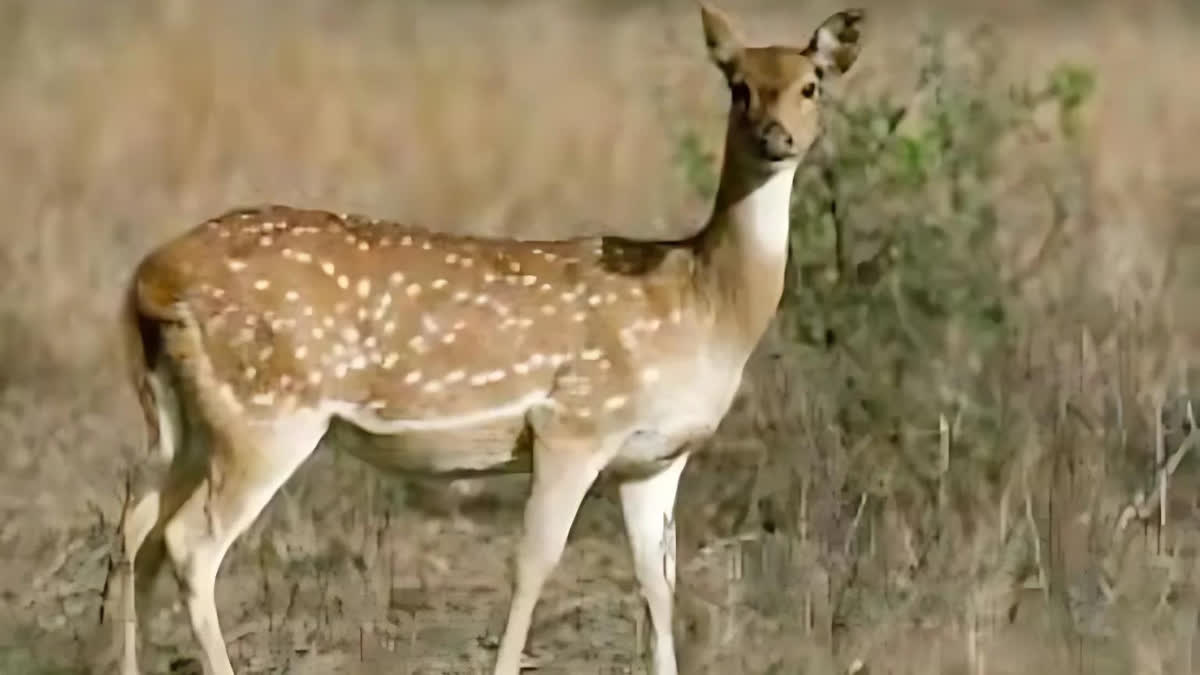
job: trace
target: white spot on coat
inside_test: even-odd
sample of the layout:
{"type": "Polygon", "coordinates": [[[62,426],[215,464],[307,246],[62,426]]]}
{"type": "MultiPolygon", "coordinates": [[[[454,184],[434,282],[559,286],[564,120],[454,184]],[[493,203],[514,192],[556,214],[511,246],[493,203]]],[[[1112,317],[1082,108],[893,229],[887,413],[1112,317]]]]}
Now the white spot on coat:
{"type": "Polygon", "coordinates": [[[604,407],[608,410],[617,410],[625,406],[627,402],[627,398],[624,396],[614,396],[605,400],[604,407]]]}

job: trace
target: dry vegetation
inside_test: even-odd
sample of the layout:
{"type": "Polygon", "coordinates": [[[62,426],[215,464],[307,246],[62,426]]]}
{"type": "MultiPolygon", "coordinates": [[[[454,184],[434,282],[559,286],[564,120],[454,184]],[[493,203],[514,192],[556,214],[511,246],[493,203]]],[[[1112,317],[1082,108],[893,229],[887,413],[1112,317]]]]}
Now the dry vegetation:
{"type": "MultiPolygon", "coordinates": [[[[687,472],[680,498],[680,636],[686,673],[1189,673],[1200,668],[1197,461],[1190,436],[1198,256],[1200,96],[1191,67],[1200,57],[1196,15],[1183,4],[1080,0],[1053,12],[1031,1],[877,4],[864,58],[844,88],[850,102],[903,101],[912,113],[896,134],[927,128],[909,95],[918,89],[920,28],[940,22],[951,61],[972,59],[980,41],[993,41],[1005,54],[987,87],[1038,80],[1066,58],[1096,77],[1075,138],[1064,138],[1052,104],[1030,106],[1027,129],[989,144],[996,163],[969,188],[997,219],[988,237],[917,250],[906,270],[979,270],[970,287],[1004,305],[1002,328],[971,324],[975,295],[957,310],[914,324],[898,294],[877,296],[828,275],[819,251],[798,251],[797,291],[749,370],[744,394],[719,435],[687,472]],[[839,331],[835,340],[807,341],[816,314],[839,331]],[[907,376],[882,377],[880,364],[905,364],[907,376]]],[[[706,153],[718,149],[725,94],[706,60],[690,3],[414,2],[303,0],[286,4],[188,0],[0,0],[0,202],[5,206],[0,296],[0,673],[58,673],[84,670],[129,463],[141,456],[137,417],[117,362],[113,331],[118,292],[136,259],[163,238],[232,205],[276,200],[417,221],[448,229],[545,235],[604,231],[639,236],[687,233],[705,214],[706,153]]],[[[226,559],[217,597],[239,672],[480,672],[501,622],[524,478],[486,479],[467,492],[374,475],[348,458],[324,451],[307,464],[226,559]]],[[[612,488],[602,485],[584,505],[562,564],[543,596],[532,641],[550,673],[639,672],[635,592],[612,488]]],[[[918,191],[895,193],[829,147],[812,164],[869,177],[843,197],[842,217],[868,250],[914,212],[959,214],[941,199],[945,167],[918,191]]],[[[782,40],[806,34],[834,5],[726,1],[756,38],[782,40]]],[[[150,619],[152,667],[161,673],[193,647],[178,607],[165,606],[150,619]]],[[[800,198],[801,243],[823,242],[824,200],[800,198]]],[[[800,187],[818,190],[829,177],[814,169],[800,187]]],[[[963,279],[934,275],[924,282],[956,287],[963,279]]]]}

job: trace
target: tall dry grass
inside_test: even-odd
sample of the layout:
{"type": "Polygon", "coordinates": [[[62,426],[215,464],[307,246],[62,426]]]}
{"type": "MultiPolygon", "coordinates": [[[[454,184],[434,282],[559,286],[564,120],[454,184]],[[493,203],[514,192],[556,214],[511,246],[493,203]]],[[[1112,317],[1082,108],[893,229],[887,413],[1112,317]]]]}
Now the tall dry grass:
{"type": "MultiPolygon", "coordinates": [[[[302,1],[287,3],[6,0],[0,4],[0,198],[5,207],[0,276],[0,426],[8,443],[0,458],[1,586],[13,609],[0,625],[24,650],[0,651],[19,673],[53,662],[77,663],[76,644],[91,619],[126,462],[138,456],[140,440],[112,346],[116,297],[137,257],[170,235],[230,205],[274,201],[369,213],[451,230],[544,236],[588,231],[650,236],[688,232],[702,221],[708,205],[687,186],[677,156],[681,129],[695,128],[706,150],[718,153],[725,94],[704,55],[691,3],[302,1]]],[[[1191,147],[1200,130],[1200,90],[1190,84],[1199,53],[1195,12],[1182,3],[1073,2],[1070,10],[977,0],[970,3],[864,2],[875,15],[864,57],[843,89],[850,99],[911,88],[918,30],[933,21],[964,42],[982,19],[1006,48],[1005,75],[1024,79],[1065,58],[1089,66],[1099,79],[1082,140],[1087,199],[1068,233],[1071,264],[1040,277],[1052,296],[1088,306],[1049,306],[1023,367],[1037,376],[1018,383],[994,374],[1022,403],[1024,444],[1039,461],[1012,471],[1002,505],[961,499],[962,510],[934,514],[944,526],[943,579],[913,573],[904,563],[930,529],[915,526],[903,505],[876,506],[856,493],[815,497],[803,471],[839,486],[853,468],[804,454],[781,486],[764,485],[758,446],[784,446],[800,434],[832,456],[849,456],[829,430],[821,392],[804,372],[773,373],[766,352],[753,368],[745,396],[711,450],[685,477],[680,518],[692,588],[680,590],[693,663],[724,664],[724,672],[765,672],[765,653],[796,646],[794,658],[819,673],[863,657],[873,672],[1026,672],[1035,667],[1071,667],[1080,672],[1185,672],[1196,632],[1188,519],[1191,463],[1176,476],[1167,556],[1154,538],[1099,547],[1077,520],[1120,512],[1146,479],[1147,462],[1110,465],[1098,448],[1122,435],[1128,455],[1154,453],[1152,413],[1170,378],[1184,383],[1200,327],[1193,315],[1200,177],[1191,147]],[[781,491],[791,512],[785,556],[765,538],[736,544],[754,499],[781,491]],[[989,562],[1027,514],[1033,570],[1002,577],[989,562]],[[955,610],[888,605],[888,588],[917,584],[955,610]],[[752,581],[729,584],[726,553],[754,549],[752,581]],[[1013,596],[1043,595],[1032,611],[1006,633],[1003,618],[1013,596]],[[1131,405],[1122,426],[1104,426],[1116,398],[1131,405]],[[1069,481],[1041,470],[1069,465],[1088,478],[1069,481]],[[1076,315],[1106,317],[1081,338],[1076,315]],[[858,585],[845,583],[853,559],[865,560],[858,585]],[[1098,638],[1075,629],[1088,619],[1104,624],[1098,638]],[[1039,508],[1048,493],[1064,496],[1050,516],[1039,508]],[[837,604],[828,593],[838,583],[855,601],[837,604]],[[1073,420],[1082,416],[1101,429],[1087,436],[1073,420]],[[1072,491],[1082,479],[1103,489],[1072,491]]],[[[338,460],[318,458],[274,506],[226,564],[222,608],[252,596],[277,609],[269,626],[250,623],[260,607],[231,612],[243,645],[234,652],[247,670],[272,671],[300,643],[335,657],[339,668],[354,669],[359,627],[371,623],[387,644],[429,642],[426,651],[472,650],[456,638],[413,638],[430,623],[461,621],[469,598],[502,607],[504,560],[518,502],[501,491],[464,516],[437,516],[428,527],[387,486],[338,460]],[[399,587],[425,590],[408,614],[399,587]]],[[[550,590],[540,632],[570,659],[582,659],[579,593],[618,617],[630,609],[618,513],[603,499],[586,507],[557,585],[550,590]]],[[[727,1],[756,41],[796,40],[836,4],[727,1]]],[[[610,617],[588,632],[613,662],[631,667],[631,628],[610,617]]],[[[1014,218],[1006,245],[1024,260],[1044,225],[1016,199],[1002,208],[1014,218]]],[[[190,644],[168,611],[157,629],[164,643],[190,644]]]]}

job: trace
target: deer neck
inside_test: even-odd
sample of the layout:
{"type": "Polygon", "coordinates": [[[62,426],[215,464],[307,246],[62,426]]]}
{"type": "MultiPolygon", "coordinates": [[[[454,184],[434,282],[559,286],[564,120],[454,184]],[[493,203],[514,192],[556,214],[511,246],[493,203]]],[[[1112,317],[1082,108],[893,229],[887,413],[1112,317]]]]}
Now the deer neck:
{"type": "Polygon", "coordinates": [[[769,167],[735,152],[727,135],[725,158],[712,215],[699,237],[699,256],[706,294],[715,300],[720,329],[747,356],[761,337],[777,308],[783,289],[789,242],[789,211],[793,180],[798,162],[777,163],[769,167]]]}

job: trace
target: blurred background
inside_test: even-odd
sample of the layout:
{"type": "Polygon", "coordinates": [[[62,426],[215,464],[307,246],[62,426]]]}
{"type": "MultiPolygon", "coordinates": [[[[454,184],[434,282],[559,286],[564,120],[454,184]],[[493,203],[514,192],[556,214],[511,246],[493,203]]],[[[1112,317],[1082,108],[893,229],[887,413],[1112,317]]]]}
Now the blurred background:
{"type": "MultiPolygon", "coordinates": [[[[779,316],[748,368],[742,392],[717,436],[686,470],[679,502],[678,640],[685,673],[1190,673],[1199,668],[1197,563],[1200,535],[1193,399],[1199,249],[1200,9],[1188,1],[861,0],[872,15],[861,59],[830,100],[827,130],[796,179],[791,275],[779,316]]],[[[0,673],[71,673],[85,671],[130,465],[142,458],[140,419],[123,375],[114,327],[120,292],[138,258],[168,237],[233,206],[275,202],[368,214],[452,231],[532,236],[610,233],[638,237],[686,236],[707,217],[720,158],[727,91],[705,56],[695,4],[682,1],[295,0],[289,3],[182,0],[0,0],[0,439],[0,673]]],[[[507,607],[509,563],[527,477],[454,483],[382,477],[338,452],[317,453],[227,556],[217,589],[224,631],[239,673],[484,673],[507,607]]],[[[538,606],[531,646],[549,673],[642,673],[643,623],[613,487],[601,484],[583,506],[564,559],[538,606]]],[[[752,43],[803,43],[837,3],[722,0],[752,43]]],[[[188,672],[195,647],[173,592],[148,616],[148,672],[188,672]]]]}

